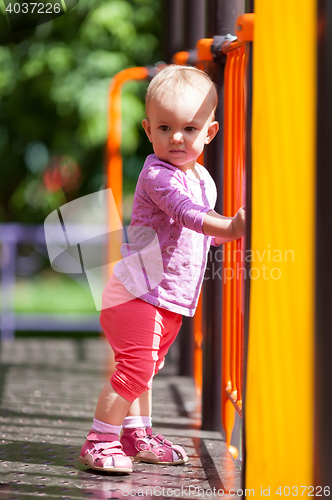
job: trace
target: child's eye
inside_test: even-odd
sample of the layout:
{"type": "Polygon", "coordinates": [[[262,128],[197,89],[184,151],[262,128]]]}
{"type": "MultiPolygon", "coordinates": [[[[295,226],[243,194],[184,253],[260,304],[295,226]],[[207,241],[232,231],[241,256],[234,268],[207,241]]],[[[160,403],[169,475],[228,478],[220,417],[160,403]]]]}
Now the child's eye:
{"type": "Polygon", "coordinates": [[[169,126],[163,125],[162,125],[158,128],[163,131],[168,131],[170,130],[169,126]]]}
{"type": "Polygon", "coordinates": [[[185,127],[185,131],[188,132],[192,132],[196,130],[196,129],[195,127],[187,126],[189,127],[185,127]]]}

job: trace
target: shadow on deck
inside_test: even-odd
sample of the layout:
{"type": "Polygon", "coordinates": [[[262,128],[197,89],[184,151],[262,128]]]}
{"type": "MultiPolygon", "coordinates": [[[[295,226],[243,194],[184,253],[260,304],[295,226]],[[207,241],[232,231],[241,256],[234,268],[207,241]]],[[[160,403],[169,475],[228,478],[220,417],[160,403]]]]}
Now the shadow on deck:
{"type": "Polygon", "coordinates": [[[27,338],[3,343],[1,349],[0,394],[0,499],[20,500],[40,498],[68,500],[95,499],[120,499],[135,498],[156,499],[191,498],[240,498],[235,492],[241,488],[241,474],[227,450],[220,432],[200,431],[200,409],[192,378],[175,376],[170,363],[154,380],[153,423],[154,430],[163,434],[169,439],[185,447],[190,460],[185,465],[177,466],[164,466],[140,463],[135,465],[132,475],[115,476],[90,470],[77,462],[78,453],[90,428],[100,390],[108,377],[107,370],[109,347],[103,340],[87,338],[78,340],[41,338],[27,338]]]}

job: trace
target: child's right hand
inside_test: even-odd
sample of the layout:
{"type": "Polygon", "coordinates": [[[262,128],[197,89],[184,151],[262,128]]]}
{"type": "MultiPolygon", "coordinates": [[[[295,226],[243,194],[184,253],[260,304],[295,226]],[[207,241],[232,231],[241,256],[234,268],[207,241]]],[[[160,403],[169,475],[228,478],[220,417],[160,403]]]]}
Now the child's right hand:
{"type": "Polygon", "coordinates": [[[233,230],[236,236],[236,239],[241,238],[245,233],[245,206],[244,206],[242,207],[241,207],[233,218],[233,230]]]}
{"type": "Polygon", "coordinates": [[[244,236],[245,228],[245,207],[241,207],[234,217],[223,216],[212,210],[206,213],[203,220],[203,233],[207,235],[215,237],[215,244],[217,245],[236,240],[244,236]]]}

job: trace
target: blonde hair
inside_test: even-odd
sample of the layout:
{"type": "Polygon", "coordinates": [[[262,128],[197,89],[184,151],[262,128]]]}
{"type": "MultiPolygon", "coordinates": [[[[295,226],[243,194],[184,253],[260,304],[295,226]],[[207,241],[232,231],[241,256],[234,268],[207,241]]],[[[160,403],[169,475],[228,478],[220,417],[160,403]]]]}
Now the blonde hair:
{"type": "Polygon", "coordinates": [[[218,94],[215,86],[208,74],[194,67],[177,65],[168,65],[159,71],[155,77],[151,81],[148,87],[145,98],[146,112],[152,99],[159,98],[166,93],[170,93],[178,95],[184,90],[186,86],[190,86],[207,96],[207,102],[211,107],[211,111],[215,111],[218,101],[218,94]]]}

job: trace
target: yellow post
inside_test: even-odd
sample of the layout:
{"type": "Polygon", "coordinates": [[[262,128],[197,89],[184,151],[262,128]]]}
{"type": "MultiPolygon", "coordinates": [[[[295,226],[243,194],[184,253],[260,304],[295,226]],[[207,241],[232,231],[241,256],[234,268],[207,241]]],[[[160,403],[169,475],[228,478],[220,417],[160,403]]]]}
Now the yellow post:
{"type": "Polygon", "coordinates": [[[254,489],[255,497],[267,496],[281,499],[287,496],[307,497],[311,491],[303,487],[313,485],[313,340],[314,232],[316,56],[316,0],[281,0],[275,1],[255,0],[255,14],[253,86],[252,245],[252,254],[245,256],[251,260],[251,294],[247,386],[245,415],[246,423],[246,488],[254,489]]]}

